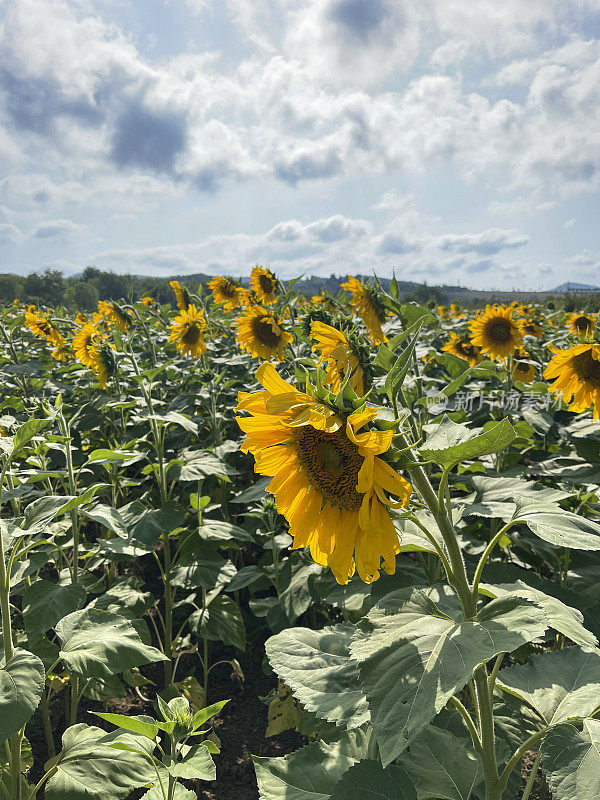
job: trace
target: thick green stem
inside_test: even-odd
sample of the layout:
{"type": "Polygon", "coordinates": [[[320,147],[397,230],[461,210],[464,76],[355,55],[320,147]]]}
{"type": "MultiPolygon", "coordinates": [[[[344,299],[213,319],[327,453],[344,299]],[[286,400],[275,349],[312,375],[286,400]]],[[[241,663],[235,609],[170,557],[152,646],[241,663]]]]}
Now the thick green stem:
{"type": "MultiPolygon", "coordinates": [[[[446,496],[447,473],[444,474],[440,490],[437,495],[422,467],[414,463],[408,470],[414,484],[435,520],[442,535],[448,554],[451,569],[450,582],[457,591],[465,618],[473,620],[477,611],[477,595],[470,586],[464,562],[455,532],[449,503],[445,502],[446,496]]],[[[499,800],[500,795],[496,755],[492,698],[488,683],[486,667],[482,664],[475,672],[474,679],[476,690],[475,695],[481,745],[480,754],[484,772],[486,791],[486,800],[499,800]]],[[[416,461],[404,437],[400,435],[400,447],[406,448],[408,457],[412,463],[416,461]]]]}
{"type": "MultiPolygon", "coordinates": [[[[61,411],[58,417],[59,427],[62,435],[65,439],[65,450],[69,489],[70,496],[76,496],[77,492],[77,486],[75,476],[72,456],[70,427],[61,411]]],[[[77,509],[73,508],[70,513],[73,541],[73,559],[71,571],[72,582],[77,584],[78,580],[79,540],[79,525],[77,509]]]]}
{"type": "Polygon", "coordinates": [[[56,755],[52,727],[49,710],[49,698],[48,691],[44,689],[40,703],[40,712],[42,719],[48,755],[48,759],[52,758],[56,755]]]}

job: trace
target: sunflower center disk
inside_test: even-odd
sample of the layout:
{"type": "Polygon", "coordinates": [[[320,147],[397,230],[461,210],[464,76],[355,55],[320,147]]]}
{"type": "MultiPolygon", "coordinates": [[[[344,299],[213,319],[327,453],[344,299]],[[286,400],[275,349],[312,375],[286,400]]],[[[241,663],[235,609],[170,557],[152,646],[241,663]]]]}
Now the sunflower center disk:
{"type": "Polygon", "coordinates": [[[571,364],[573,370],[579,378],[591,384],[596,388],[600,388],[600,362],[592,357],[591,351],[590,350],[573,357],[571,364]]]}
{"type": "Polygon", "coordinates": [[[201,333],[197,326],[189,326],[183,335],[181,341],[187,345],[193,345],[197,344],[200,339],[201,333]]]}
{"type": "Polygon", "coordinates": [[[333,433],[319,431],[308,425],[299,430],[297,442],[297,451],[299,460],[308,477],[311,484],[331,506],[357,512],[361,505],[364,495],[356,491],[358,474],[364,460],[355,444],[349,440],[343,427],[333,433]]]}
{"type": "Polygon", "coordinates": [[[254,319],[252,323],[253,334],[261,343],[270,346],[276,346],[279,342],[280,338],[276,331],[274,331],[271,323],[260,319],[254,319]]]}
{"type": "Polygon", "coordinates": [[[271,293],[273,290],[273,284],[272,280],[268,277],[264,275],[260,275],[259,280],[260,285],[262,290],[267,294],[271,293]]]}
{"type": "Polygon", "coordinates": [[[511,334],[511,330],[510,325],[504,322],[494,322],[490,329],[490,336],[494,341],[502,343],[506,343],[510,338],[511,334]]]}
{"type": "Polygon", "coordinates": [[[580,317],[575,320],[575,326],[579,331],[583,332],[587,331],[590,326],[590,320],[585,317],[580,317]]]}

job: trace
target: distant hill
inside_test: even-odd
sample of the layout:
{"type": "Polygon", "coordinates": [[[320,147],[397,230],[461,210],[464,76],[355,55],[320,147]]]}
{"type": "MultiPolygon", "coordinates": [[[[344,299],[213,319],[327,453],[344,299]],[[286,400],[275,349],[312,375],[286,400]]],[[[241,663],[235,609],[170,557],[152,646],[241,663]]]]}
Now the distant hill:
{"type": "Polygon", "coordinates": [[[600,291],[600,287],[584,284],[569,282],[565,282],[551,291],[560,293],[567,292],[596,292],[600,291]]]}

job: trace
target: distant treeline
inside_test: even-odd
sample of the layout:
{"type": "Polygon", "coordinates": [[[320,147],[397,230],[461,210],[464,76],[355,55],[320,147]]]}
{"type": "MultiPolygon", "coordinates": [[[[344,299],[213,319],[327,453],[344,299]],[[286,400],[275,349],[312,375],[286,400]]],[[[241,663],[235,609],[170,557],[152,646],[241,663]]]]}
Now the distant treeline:
{"type": "MultiPolygon", "coordinates": [[[[32,272],[25,276],[10,274],[0,274],[0,305],[12,303],[16,299],[29,304],[55,306],[61,305],[73,310],[89,311],[96,308],[99,300],[117,300],[123,298],[135,301],[149,294],[161,303],[173,302],[174,297],[169,282],[175,278],[195,293],[213,277],[203,273],[165,278],[154,278],[117,273],[89,265],[77,276],[65,277],[59,269],[46,269],[40,272],[32,272]]],[[[398,289],[404,301],[413,301],[423,304],[430,302],[446,305],[450,303],[456,303],[461,306],[480,306],[486,302],[509,302],[511,298],[526,302],[535,298],[526,298],[519,292],[485,293],[448,285],[436,286],[408,281],[397,281],[398,289]]],[[[550,306],[563,307],[566,311],[579,310],[600,311],[600,292],[580,294],[572,292],[552,297],[542,292],[539,299],[550,306]]],[[[310,276],[295,283],[295,290],[310,296],[319,294],[323,291],[336,296],[346,277],[333,274],[328,277],[310,276]]],[[[380,279],[384,290],[389,290],[390,279],[380,279]]],[[[366,281],[373,280],[372,276],[356,275],[366,281]]]]}

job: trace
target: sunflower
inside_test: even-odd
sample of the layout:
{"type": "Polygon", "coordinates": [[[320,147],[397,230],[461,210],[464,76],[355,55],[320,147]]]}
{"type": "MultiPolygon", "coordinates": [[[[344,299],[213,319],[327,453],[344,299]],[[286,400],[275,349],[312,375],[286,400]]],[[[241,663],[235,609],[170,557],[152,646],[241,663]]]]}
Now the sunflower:
{"type": "Polygon", "coordinates": [[[435,307],[439,315],[442,319],[446,318],[448,315],[448,311],[446,307],[442,305],[439,305],[435,307]]]}
{"type": "Polygon", "coordinates": [[[523,350],[518,348],[513,352],[512,371],[513,380],[528,384],[534,380],[535,374],[534,364],[529,360],[530,358],[529,354],[523,350]]]}
{"type": "Polygon", "coordinates": [[[376,344],[386,342],[387,338],[381,329],[381,325],[385,320],[385,309],[379,298],[376,288],[372,285],[368,284],[363,284],[354,277],[348,276],[347,282],[341,284],[341,288],[352,293],[351,305],[362,319],[367,328],[372,339],[376,344]]]}
{"type": "Polygon", "coordinates": [[[472,344],[481,348],[481,351],[493,359],[504,360],[510,356],[516,347],[520,347],[522,343],[522,335],[519,325],[513,318],[513,310],[503,306],[486,305],[485,312],[479,312],[474,320],[470,322],[469,326],[472,332],[471,337],[472,344]]]}
{"type": "Polygon", "coordinates": [[[182,287],[177,280],[170,281],[170,285],[176,296],[176,300],[177,306],[180,311],[187,311],[190,304],[190,300],[189,293],[186,287],[182,287]]]}
{"type": "Polygon", "coordinates": [[[213,299],[215,303],[223,306],[225,310],[233,310],[237,307],[244,304],[246,295],[246,291],[235,281],[229,277],[217,276],[208,282],[208,286],[212,289],[213,299]]]}
{"type": "Polygon", "coordinates": [[[474,366],[482,361],[482,356],[479,347],[473,345],[467,337],[461,337],[454,333],[450,333],[450,340],[442,347],[442,351],[448,352],[466,361],[472,366],[474,366]]]}
{"type": "Polygon", "coordinates": [[[142,298],[140,302],[147,307],[151,307],[157,304],[155,299],[150,296],[146,296],[142,298]]]}
{"type": "Polygon", "coordinates": [[[521,322],[521,330],[524,335],[528,335],[540,339],[543,337],[543,330],[541,326],[535,320],[531,319],[526,319],[521,322]]]}
{"type": "Polygon", "coordinates": [[[125,332],[131,324],[132,320],[131,315],[123,310],[118,304],[105,301],[99,301],[98,306],[98,313],[95,317],[95,321],[108,320],[116,325],[120,332],[125,332]]]}
{"type": "Polygon", "coordinates": [[[94,359],[93,355],[95,351],[104,339],[104,335],[98,330],[92,321],[85,323],[78,331],[73,338],[72,343],[72,347],[78,360],[85,366],[90,367],[94,367],[94,359]]]}
{"type": "Polygon", "coordinates": [[[276,276],[269,269],[257,265],[251,270],[250,285],[259,302],[264,305],[268,305],[274,303],[276,299],[275,294],[278,282],[276,276]]]}
{"type": "Polygon", "coordinates": [[[37,337],[45,339],[57,347],[65,341],[57,328],[44,316],[36,311],[31,305],[25,314],[25,324],[33,334],[37,337]],[[35,310],[28,310],[33,308],[35,310]]]}
{"type": "Polygon", "coordinates": [[[276,357],[279,361],[283,361],[283,350],[293,339],[292,335],[283,328],[281,319],[261,306],[252,306],[238,317],[237,324],[237,340],[243,350],[255,357],[267,360],[276,357]]]}
{"type": "Polygon", "coordinates": [[[549,348],[554,354],[544,372],[544,377],[555,382],[549,387],[551,392],[563,393],[563,400],[572,412],[581,412],[593,406],[593,414],[594,420],[600,418],[600,344],[590,343],[583,343],[562,351],[549,344],[549,348]]]}
{"type": "Polygon", "coordinates": [[[585,314],[573,313],[568,316],[566,322],[572,333],[576,335],[592,335],[596,326],[596,319],[585,314]]]}
{"type": "Polygon", "coordinates": [[[61,341],[56,343],[55,349],[51,352],[51,356],[56,360],[66,362],[72,357],[72,354],[67,343],[61,336],[61,341]]]}
{"type": "Polygon", "coordinates": [[[181,310],[180,314],[174,318],[171,324],[171,333],[168,340],[176,343],[176,348],[179,353],[188,355],[192,357],[197,357],[206,352],[206,347],[204,339],[204,332],[207,326],[202,310],[198,310],[195,305],[190,304],[186,310],[181,310]]]}
{"type": "Polygon", "coordinates": [[[113,353],[113,348],[108,343],[104,342],[92,350],[92,366],[97,376],[101,388],[106,388],[108,378],[116,373],[116,362],[113,353]]]}
{"type": "Polygon", "coordinates": [[[74,321],[76,325],[81,326],[88,322],[87,316],[86,315],[82,313],[78,313],[76,316],[74,321]]]}
{"type": "Polygon", "coordinates": [[[450,304],[450,315],[455,319],[461,319],[466,318],[466,314],[461,310],[459,306],[455,304],[450,304]]]}
{"type": "Polygon", "coordinates": [[[267,490],[274,495],[278,509],[288,521],[295,549],[309,546],[312,558],[318,563],[331,569],[339,583],[346,584],[357,569],[362,581],[371,582],[378,578],[381,565],[388,574],[395,572],[395,556],[399,551],[399,540],[387,508],[407,505],[412,487],[380,456],[391,447],[393,431],[361,430],[376,417],[376,410],[367,409],[345,416],[319,403],[309,395],[298,391],[279,376],[271,364],[262,364],[256,374],[265,391],[254,393],[240,393],[237,410],[246,410],[252,416],[236,419],[247,436],[241,450],[254,454],[256,473],[273,477],[267,490]],[[393,502],[388,498],[388,493],[398,499],[393,502]]]}
{"type": "Polygon", "coordinates": [[[315,352],[319,352],[321,360],[327,363],[326,382],[333,392],[338,392],[345,377],[349,374],[348,383],[361,398],[364,394],[364,375],[357,352],[344,334],[335,328],[321,321],[313,320],[311,324],[311,336],[317,343],[311,348],[315,352]]]}

